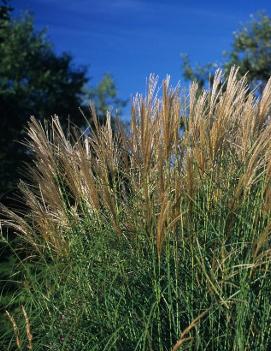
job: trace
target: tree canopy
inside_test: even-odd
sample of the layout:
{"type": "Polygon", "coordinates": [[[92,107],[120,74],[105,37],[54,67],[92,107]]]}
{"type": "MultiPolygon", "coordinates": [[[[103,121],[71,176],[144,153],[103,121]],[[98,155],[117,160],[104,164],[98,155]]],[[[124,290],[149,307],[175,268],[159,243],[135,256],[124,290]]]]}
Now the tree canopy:
{"type": "Polygon", "coordinates": [[[123,106],[124,102],[117,98],[116,86],[111,76],[105,75],[98,87],[90,89],[87,85],[89,81],[85,67],[75,67],[71,54],[66,53],[56,54],[52,45],[46,36],[46,31],[35,31],[33,19],[29,14],[19,18],[15,18],[11,15],[13,10],[8,0],[2,0],[0,8],[0,120],[1,125],[0,134],[0,196],[11,188],[18,176],[17,168],[26,157],[24,148],[17,142],[23,138],[23,131],[27,121],[32,114],[39,119],[49,118],[52,114],[57,114],[64,125],[68,119],[78,125],[82,125],[85,121],[78,108],[89,103],[88,98],[92,98],[98,107],[98,115],[102,116],[109,107],[109,102],[115,109],[123,106]]]}
{"type": "Polygon", "coordinates": [[[207,82],[212,80],[215,69],[219,66],[223,68],[226,75],[230,72],[230,68],[234,65],[239,67],[239,73],[241,77],[246,73],[252,89],[257,89],[259,93],[271,75],[271,18],[265,14],[261,13],[254,16],[252,16],[249,22],[241,27],[238,31],[234,33],[232,47],[231,51],[225,53],[223,62],[219,64],[213,63],[208,63],[207,65],[192,67],[188,55],[182,55],[182,65],[184,77],[188,80],[197,80],[202,87],[207,82]]]}

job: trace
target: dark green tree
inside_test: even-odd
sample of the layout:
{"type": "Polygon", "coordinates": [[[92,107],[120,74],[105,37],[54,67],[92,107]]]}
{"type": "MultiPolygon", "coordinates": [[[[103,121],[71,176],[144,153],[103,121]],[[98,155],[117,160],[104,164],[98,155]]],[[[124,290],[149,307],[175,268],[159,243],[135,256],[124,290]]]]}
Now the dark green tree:
{"type": "Polygon", "coordinates": [[[11,19],[11,9],[5,1],[0,8],[0,123],[0,193],[5,193],[14,185],[14,181],[18,175],[17,168],[25,157],[24,148],[17,143],[22,139],[22,134],[27,120],[32,114],[41,119],[47,118],[54,114],[58,114],[63,121],[69,117],[76,122],[81,118],[78,108],[82,102],[82,89],[88,80],[84,69],[73,67],[71,55],[64,53],[60,55],[55,54],[51,45],[46,38],[45,32],[35,32],[32,19],[29,15],[19,20],[11,19]]]}
{"type": "Polygon", "coordinates": [[[188,80],[197,80],[202,87],[209,81],[212,81],[213,75],[215,70],[218,66],[224,69],[226,76],[229,72],[231,67],[234,65],[240,67],[239,72],[240,76],[247,74],[247,77],[250,83],[251,89],[257,89],[259,93],[271,75],[271,18],[267,15],[262,13],[251,17],[251,20],[234,33],[232,49],[224,54],[224,59],[219,65],[215,63],[208,63],[207,65],[192,67],[188,55],[182,55],[182,66],[184,77],[188,80]]]}
{"type": "Polygon", "coordinates": [[[26,159],[25,149],[17,142],[23,140],[23,131],[27,121],[32,114],[42,120],[56,113],[64,126],[68,120],[81,126],[85,121],[78,108],[88,104],[91,97],[97,105],[99,117],[103,118],[106,110],[112,105],[115,109],[123,106],[123,102],[117,98],[116,88],[113,80],[109,75],[105,76],[97,88],[90,89],[87,85],[89,79],[85,68],[74,66],[71,55],[64,53],[58,56],[54,51],[52,44],[48,41],[45,31],[35,31],[33,23],[33,17],[26,15],[16,20],[12,15],[12,10],[8,0],[2,0],[0,8],[0,130],[0,199],[14,187],[18,178],[18,171],[21,167],[22,161],[26,159]]]}

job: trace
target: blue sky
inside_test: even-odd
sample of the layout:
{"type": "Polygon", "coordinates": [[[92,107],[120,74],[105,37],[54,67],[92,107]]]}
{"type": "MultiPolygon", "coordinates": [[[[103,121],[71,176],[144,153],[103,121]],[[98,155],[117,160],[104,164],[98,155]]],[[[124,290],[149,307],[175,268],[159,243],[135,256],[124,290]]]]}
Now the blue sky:
{"type": "Polygon", "coordinates": [[[225,1],[199,0],[110,0],[13,0],[13,5],[19,13],[28,9],[35,15],[35,24],[38,29],[46,27],[57,52],[68,51],[73,55],[75,64],[88,66],[92,85],[96,84],[101,78],[104,73],[111,73],[115,79],[120,97],[128,98],[138,92],[145,92],[145,79],[152,72],[158,74],[161,79],[167,74],[171,75],[173,83],[183,80],[181,69],[180,53],[187,53],[190,57],[193,64],[198,63],[202,64],[212,61],[220,62],[222,58],[221,51],[229,49],[232,41],[232,33],[248,20],[250,15],[258,11],[265,10],[267,14],[271,15],[271,0],[229,0],[225,1]]]}

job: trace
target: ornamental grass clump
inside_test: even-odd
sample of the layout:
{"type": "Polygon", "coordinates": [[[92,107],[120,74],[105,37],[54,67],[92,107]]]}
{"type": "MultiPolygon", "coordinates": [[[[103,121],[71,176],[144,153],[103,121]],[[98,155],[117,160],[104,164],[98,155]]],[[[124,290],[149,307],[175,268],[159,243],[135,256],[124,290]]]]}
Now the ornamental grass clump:
{"type": "Polygon", "coordinates": [[[113,130],[109,112],[105,124],[101,125],[95,113],[95,108],[91,107],[88,134],[75,129],[65,134],[56,116],[45,126],[32,117],[27,127],[29,152],[33,155],[33,162],[29,167],[29,183],[21,182],[19,186],[26,209],[20,214],[2,206],[3,225],[10,227],[17,233],[24,248],[30,253],[29,262],[35,260],[35,265],[22,265],[27,288],[23,289],[33,334],[33,348],[42,350],[43,345],[52,350],[175,350],[179,349],[200,350],[266,350],[271,348],[271,337],[269,327],[271,317],[269,284],[270,280],[271,186],[271,79],[267,84],[261,97],[256,96],[249,90],[246,78],[237,79],[238,69],[233,67],[227,80],[218,69],[210,90],[202,90],[196,83],[192,84],[188,94],[170,86],[168,77],[158,89],[158,79],[153,75],[149,77],[147,96],[136,95],[132,102],[130,129],[125,128],[119,121],[113,130]]]}

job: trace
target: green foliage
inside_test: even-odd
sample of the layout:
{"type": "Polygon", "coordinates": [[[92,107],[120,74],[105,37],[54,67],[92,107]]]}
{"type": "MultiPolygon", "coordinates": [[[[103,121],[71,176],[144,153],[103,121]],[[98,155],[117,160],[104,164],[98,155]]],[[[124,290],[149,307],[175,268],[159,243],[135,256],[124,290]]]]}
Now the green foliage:
{"type": "MultiPolygon", "coordinates": [[[[252,17],[250,21],[235,33],[233,39],[232,47],[231,51],[225,53],[224,62],[220,65],[224,70],[226,74],[229,74],[230,68],[234,65],[239,67],[239,73],[240,77],[246,74],[250,84],[251,89],[258,89],[259,93],[271,75],[271,18],[265,14],[259,14],[252,17]]],[[[202,66],[198,65],[194,69],[191,65],[187,55],[182,55],[182,64],[184,77],[189,80],[195,80],[202,86],[213,79],[214,72],[218,65],[215,63],[209,63],[202,66]]]]}
{"type": "MultiPolygon", "coordinates": [[[[261,186],[242,204],[235,219],[232,231],[227,231],[227,219],[230,214],[227,208],[228,196],[214,206],[211,214],[209,206],[213,185],[211,181],[203,186],[194,204],[194,209],[191,215],[189,229],[180,225],[175,238],[167,238],[162,255],[158,257],[154,242],[143,233],[138,233],[136,238],[125,236],[117,237],[110,227],[92,217],[83,217],[80,225],[75,227],[67,234],[70,239],[70,252],[68,257],[53,259],[48,256],[28,263],[23,261],[19,266],[23,283],[22,288],[16,298],[23,303],[30,319],[34,350],[48,350],[124,351],[171,350],[183,331],[203,312],[208,311],[187,334],[181,350],[252,350],[266,351],[271,347],[270,322],[271,315],[270,302],[270,265],[263,262],[252,263],[253,239],[260,234],[264,227],[267,219],[262,216],[255,221],[262,203],[261,186]]],[[[20,309],[12,313],[19,329],[22,346],[26,349],[28,342],[25,332],[25,323],[20,309]]],[[[0,342],[6,350],[12,350],[15,344],[14,332],[11,326],[3,334],[0,342]]]]}
{"type": "Polygon", "coordinates": [[[13,9],[10,5],[9,7],[9,1],[11,0],[2,0],[2,5],[0,7],[0,17],[1,21],[5,21],[10,20],[10,14],[13,9]]]}
{"type": "Polygon", "coordinates": [[[91,101],[94,103],[97,113],[100,119],[105,119],[107,111],[112,111],[113,115],[120,116],[123,108],[126,104],[128,102],[117,97],[117,91],[116,86],[112,77],[110,74],[105,74],[100,82],[97,87],[91,89],[89,93],[91,101]]]}

